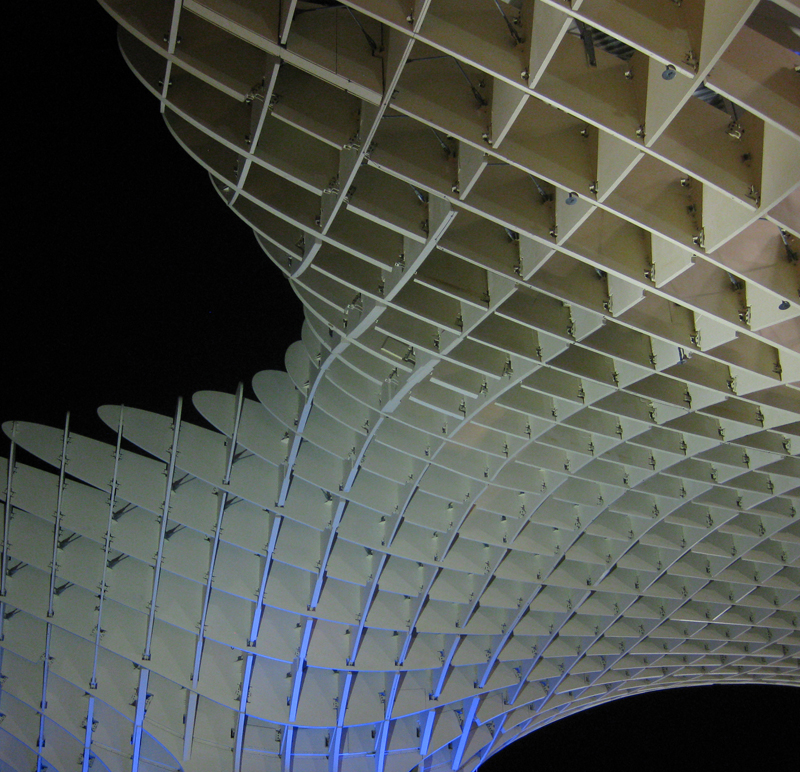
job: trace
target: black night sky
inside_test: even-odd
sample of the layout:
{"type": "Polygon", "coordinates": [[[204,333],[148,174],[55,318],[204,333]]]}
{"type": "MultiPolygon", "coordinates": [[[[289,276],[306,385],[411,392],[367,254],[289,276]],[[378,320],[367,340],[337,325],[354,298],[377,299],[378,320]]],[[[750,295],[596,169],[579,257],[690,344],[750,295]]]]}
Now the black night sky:
{"type": "MultiPolygon", "coordinates": [[[[6,126],[13,136],[6,187],[11,202],[2,270],[2,392],[0,420],[29,420],[59,426],[70,409],[73,430],[111,441],[111,435],[94,413],[99,404],[122,403],[171,415],[177,397],[202,389],[232,390],[259,370],[282,367],[284,348],[300,336],[300,304],[260,249],[249,229],[222,204],[203,170],[174,141],[160,118],[157,103],[129,71],[117,48],[114,22],[94,1],[28,6],[8,37],[15,39],[17,72],[5,71],[13,92],[7,96],[6,126]]],[[[488,771],[597,768],[694,770],[781,769],[797,763],[800,689],[729,686],[679,690],[622,700],[546,727],[482,767],[488,771]]]]}

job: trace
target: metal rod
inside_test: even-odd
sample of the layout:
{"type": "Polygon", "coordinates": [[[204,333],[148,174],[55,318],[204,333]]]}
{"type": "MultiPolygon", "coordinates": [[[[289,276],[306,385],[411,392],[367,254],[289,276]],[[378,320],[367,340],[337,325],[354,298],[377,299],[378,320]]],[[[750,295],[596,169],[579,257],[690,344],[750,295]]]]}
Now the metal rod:
{"type": "Polygon", "coordinates": [[[16,422],[12,422],[11,442],[8,459],[6,496],[4,508],[4,523],[2,553],[2,557],[0,563],[0,596],[6,596],[6,579],[8,560],[8,539],[12,507],[11,501],[12,495],[12,486],[15,463],[16,447],[15,439],[16,429],[16,422]]]}
{"type": "Polygon", "coordinates": [[[377,567],[374,571],[374,575],[372,579],[363,591],[364,597],[362,604],[362,608],[356,631],[351,633],[351,650],[347,665],[353,666],[356,660],[364,632],[367,617],[372,604],[378,591],[379,581],[383,570],[388,559],[388,555],[382,553],[377,567]]]}
{"type": "Polygon", "coordinates": [[[441,54],[437,55],[433,55],[418,57],[411,58],[407,59],[407,63],[411,63],[420,61],[439,60],[437,59],[451,58],[451,54],[441,54]]]}
{"type": "Polygon", "coordinates": [[[512,636],[517,626],[527,613],[534,600],[538,595],[542,588],[541,586],[537,586],[525,601],[519,604],[519,608],[515,617],[502,633],[496,644],[493,648],[485,667],[483,673],[478,679],[478,683],[482,688],[487,681],[498,657],[503,648],[512,636]]]}
{"type": "Polygon", "coordinates": [[[48,608],[47,617],[52,617],[54,613],[54,605],[53,601],[55,588],[57,565],[58,550],[60,546],[60,527],[66,464],[67,460],[66,456],[69,433],[70,412],[67,412],[63,437],[61,458],[59,470],[58,489],[55,517],[54,533],[52,553],[48,608]]]}
{"type": "Polygon", "coordinates": [[[165,490],[165,496],[158,547],[156,558],[147,629],[145,646],[143,656],[143,660],[150,660],[151,645],[155,616],[157,595],[163,557],[163,550],[169,511],[170,497],[173,484],[182,409],[182,398],[179,396],[177,404],[174,422],[172,443],[165,490]]]}
{"type": "Polygon", "coordinates": [[[239,712],[235,736],[234,759],[234,772],[240,772],[242,764],[243,744],[244,733],[247,721],[247,704],[252,670],[255,659],[255,654],[248,654],[245,662],[245,666],[243,678],[242,692],[240,698],[239,712]]]}
{"type": "Polygon", "coordinates": [[[336,539],[338,527],[340,523],[347,504],[346,500],[339,500],[334,516],[332,520],[325,546],[323,549],[318,574],[311,595],[309,606],[309,610],[315,610],[321,593],[327,568],[327,562],[336,539]]]}
{"type": "Polygon", "coordinates": [[[385,720],[380,723],[375,734],[374,752],[375,762],[375,772],[384,772],[385,768],[386,752],[386,748],[388,740],[389,720],[385,720]]]}
{"type": "Polygon", "coordinates": [[[787,258],[790,263],[795,264],[798,262],[798,252],[792,248],[789,241],[789,235],[787,231],[782,228],[779,228],[780,236],[785,248],[787,258]]]}
{"type": "Polygon", "coordinates": [[[481,753],[480,763],[482,763],[488,758],[493,747],[503,730],[507,714],[503,714],[495,719],[495,725],[491,740],[490,740],[481,753]]]}
{"type": "Polygon", "coordinates": [[[505,555],[509,553],[509,549],[502,553],[502,557],[498,560],[489,572],[482,577],[481,582],[481,586],[475,592],[464,613],[463,618],[460,619],[460,627],[466,627],[479,606],[481,597],[492,580],[495,571],[505,555]]]}
{"type": "Polygon", "coordinates": [[[397,665],[402,666],[416,634],[415,629],[426,603],[432,586],[434,582],[441,572],[441,568],[431,569],[428,579],[423,586],[418,595],[416,601],[403,642],[400,647],[397,659],[397,665]]]}
{"type": "Polygon", "coordinates": [[[300,645],[296,659],[294,660],[292,689],[289,704],[289,719],[292,723],[296,720],[297,712],[304,673],[307,668],[306,663],[309,644],[315,621],[311,616],[305,619],[300,645]]]}
{"type": "Polygon", "coordinates": [[[431,738],[436,717],[436,708],[432,708],[426,713],[424,718],[421,722],[420,747],[420,753],[424,759],[427,756],[430,749],[431,738]]]}
{"type": "Polygon", "coordinates": [[[515,27],[512,21],[507,17],[498,0],[494,0],[496,6],[504,20],[509,32],[517,45],[523,43],[523,39],[515,27]]]}
{"type": "Polygon", "coordinates": [[[552,200],[553,196],[545,191],[540,182],[533,174],[529,175],[537,189],[541,197],[542,203],[546,203],[552,200]]]}
{"type": "Polygon", "coordinates": [[[463,710],[463,721],[462,732],[455,744],[451,765],[452,770],[458,770],[461,766],[467,743],[470,738],[470,734],[480,702],[482,695],[476,695],[466,701],[463,710]]]}
{"type": "Polygon", "coordinates": [[[597,67],[596,58],[592,33],[592,28],[581,21],[576,19],[575,22],[580,34],[584,46],[587,62],[591,67],[597,67]]]}
{"type": "Polygon", "coordinates": [[[415,186],[411,185],[413,191],[420,202],[424,204],[428,204],[428,198],[427,194],[415,186]]]}
{"type": "Polygon", "coordinates": [[[438,673],[434,678],[433,688],[430,697],[434,700],[438,700],[448,676],[452,661],[455,654],[465,635],[461,634],[456,634],[452,639],[449,646],[444,654],[441,667],[438,669],[438,673]]]}
{"type": "Polygon", "coordinates": [[[267,553],[252,621],[250,634],[248,645],[255,646],[256,644],[261,622],[262,610],[264,596],[272,562],[273,554],[275,549],[283,517],[275,514],[272,524],[269,542],[267,548],[267,553]]]}
{"type": "Polygon", "coordinates": [[[738,277],[734,274],[730,272],[727,272],[728,277],[733,289],[738,291],[742,288],[742,284],[738,277]]]}
{"type": "MultiPolygon", "coordinates": [[[[213,582],[213,578],[218,552],[224,514],[229,501],[227,490],[221,490],[219,494],[218,512],[212,547],[196,646],[192,677],[192,686],[187,713],[184,741],[184,761],[190,757],[197,703],[197,690],[204,642],[204,633],[213,582]]],[[[236,741],[234,753],[234,771],[238,772],[241,768],[243,735],[246,722],[246,703],[254,657],[248,654],[243,675],[239,717],[236,732],[236,741]]],[[[244,399],[243,394],[243,385],[240,381],[237,387],[234,411],[234,424],[228,447],[228,451],[222,481],[223,486],[229,485],[233,464],[237,457],[236,450],[244,399]]]]}
{"type": "Polygon", "coordinates": [[[281,736],[281,746],[279,755],[281,760],[281,772],[291,772],[292,768],[292,760],[293,756],[296,727],[290,725],[286,725],[281,736]]]}
{"type": "Polygon", "coordinates": [[[445,141],[441,138],[436,130],[433,127],[429,126],[428,127],[435,137],[442,148],[446,153],[448,157],[452,156],[452,151],[445,141]]]}
{"type": "Polygon", "coordinates": [[[115,449],[114,464],[109,501],[109,508],[106,533],[105,538],[103,568],[100,584],[97,623],[95,634],[95,643],[92,673],[90,684],[91,689],[97,689],[97,671],[99,646],[102,633],[102,621],[103,605],[105,596],[107,571],[110,566],[108,558],[110,549],[112,524],[115,520],[115,514],[114,509],[116,501],[116,495],[123,426],[124,407],[120,405],[120,411],[118,421],[117,437],[115,449]]]}
{"type": "Polygon", "coordinates": [[[43,670],[42,685],[39,718],[39,732],[37,742],[37,771],[39,772],[47,766],[43,767],[41,753],[42,749],[45,745],[45,738],[44,734],[45,726],[45,711],[47,707],[47,689],[49,673],[50,651],[51,635],[52,627],[50,623],[46,624],[46,642],[43,665],[43,670]]]}
{"type": "Polygon", "coordinates": [[[93,714],[94,708],[94,697],[90,696],[88,700],[87,716],[84,739],[84,746],[83,750],[81,772],[88,772],[91,759],[91,747],[94,724],[93,714]]]}
{"type": "Polygon", "coordinates": [[[468,74],[459,60],[454,57],[453,58],[469,85],[473,95],[482,107],[489,104],[473,84],[468,74]]]}
{"type": "MultiPolygon", "coordinates": [[[[219,490],[219,496],[216,521],[202,608],[195,654],[192,681],[193,688],[197,687],[204,640],[204,633],[213,582],[213,576],[218,552],[224,514],[228,501],[228,490],[219,490]]],[[[226,487],[229,483],[236,449],[243,402],[243,384],[239,383],[236,394],[234,413],[234,425],[228,448],[226,463],[222,478],[222,484],[226,487]]]]}
{"type": "Polygon", "coordinates": [[[382,50],[366,30],[352,10],[347,6],[347,10],[364,35],[371,49],[373,57],[382,50]]]}
{"type": "Polygon", "coordinates": [[[197,691],[189,691],[188,701],[185,722],[183,752],[183,761],[188,761],[191,756],[191,752],[193,737],[193,732],[197,710],[198,696],[197,691]]]}
{"type": "Polygon", "coordinates": [[[344,7],[342,3],[335,0],[332,2],[328,2],[325,0],[314,0],[314,3],[319,7],[313,8],[308,8],[296,10],[294,14],[294,17],[311,12],[340,8],[344,7]]]}
{"type": "Polygon", "coordinates": [[[135,711],[134,728],[132,740],[133,749],[132,760],[132,772],[138,772],[141,753],[141,744],[143,729],[143,723],[146,710],[146,705],[148,696],[147,691],[150,671],[146,668],[141,667],[139,673],[139,682],[137,693],[135,711]]]}

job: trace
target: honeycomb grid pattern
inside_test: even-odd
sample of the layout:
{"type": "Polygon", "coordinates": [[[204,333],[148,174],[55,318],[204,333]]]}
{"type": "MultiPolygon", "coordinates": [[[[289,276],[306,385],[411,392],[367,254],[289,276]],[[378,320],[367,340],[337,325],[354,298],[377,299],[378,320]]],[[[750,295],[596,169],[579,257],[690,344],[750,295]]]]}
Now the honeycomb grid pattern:
{"type": "Polygon", "coordinates": [[[100,0],[119,25],[119,46],[132,71],[156,97],[173,137],[205,168],[223,201],[248,224],[305,305],[303,337],[286,352],[286,371],[257,373],[248,395],[198,392],[192,402],[209,427],[186,421],[180,399],[173,417],[121,406],[100,407],[108,442],[32,423],[7,423],[0,605],[0,758],[14,770],[389,772],[474,769],[506,744],[560,717],[633,693],[709,683],[798,684],[800,593],[800,299],[797,262],[800,231],[800,105],[796,53],[800,8],[794,0],[522,0],[349,0],[345,3],[242,0],[100,0]],[[46,462],[40,468],[15,459],[18,447],[46,462]]]}

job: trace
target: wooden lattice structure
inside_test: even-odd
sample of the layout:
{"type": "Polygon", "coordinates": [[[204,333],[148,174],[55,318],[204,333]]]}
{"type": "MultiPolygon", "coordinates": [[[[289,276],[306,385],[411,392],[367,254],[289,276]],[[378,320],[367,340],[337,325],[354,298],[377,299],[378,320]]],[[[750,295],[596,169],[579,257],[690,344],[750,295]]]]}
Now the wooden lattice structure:
{"type": "Polygon", "coordinates": [[[348,0],[344,3],[252,0],[100,0],[118,22],[121,53],[160,106],[169,131],[209,173],[223,202],[248,223],[306,307],[302,339],[286,352],[286,371],[256,374],[253,395],[199,392],[193,403],[213,429],[170,417],[125,407],[99,409],[112,434],[103,442],[60,428],[10,422],[1,574],[3,760],[13,769],[349,772],[473,769],[496,750],[537,727],[595,704],[643,691],[708,683],[798,683],[800,601],[800,306],[798,268],[800,221],[800,93],[797,0],[348,0]],[[52,472],[14,460],[17,446],[52,466],[52,472]]]}

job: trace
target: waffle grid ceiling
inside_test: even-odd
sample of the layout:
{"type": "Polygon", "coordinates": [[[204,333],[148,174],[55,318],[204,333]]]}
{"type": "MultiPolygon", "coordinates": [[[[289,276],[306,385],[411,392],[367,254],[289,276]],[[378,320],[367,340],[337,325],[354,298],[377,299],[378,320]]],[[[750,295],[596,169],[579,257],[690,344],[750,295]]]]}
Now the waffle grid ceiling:
{"type": "Polygon", "coordinates": [[[350,0],[346,3],[233,0],[100,0],[118,23],[122,56],[156,98],[173,137],[205,168],[223,201],[251,227],[306,307],[302,339],[286,352],[286,372],[260,372],[252,382],[254,395],[199,392],[192,401],[211,429],[174,417],[107,405],[99,413],[112,432],[106,442],[31,423],[7,423],[2,581],[2,728],[7,765],[19,769],[401,772],[438,768],[470,771],[506,744],[557,718],[624,695],[707,682],[797,684],[800,643],[799,410],[800,334],[797,262],[800,215],[800,112],[796,56],[782,39],[800,19],[795,0],[523,0],[350,0]],[[14,460],[17,447],[34,453],[52,472],[14,460]]]}

